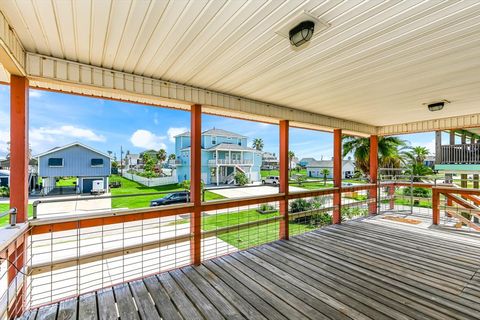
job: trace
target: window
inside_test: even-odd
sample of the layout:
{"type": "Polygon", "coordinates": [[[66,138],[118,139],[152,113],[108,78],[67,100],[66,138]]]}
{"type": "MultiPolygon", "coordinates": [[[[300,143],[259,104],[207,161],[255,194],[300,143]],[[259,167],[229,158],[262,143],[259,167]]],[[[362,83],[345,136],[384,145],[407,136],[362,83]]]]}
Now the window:
{"type": "Polygon", "coordinates": [[[103,163],[103,159],[98,158],[94,158],[92,159],[91,160],[91,166],[94,167],[103,167],[104,161],[103,163]]]}
{"type": "Polygon", "coordinates": [[[216,137],[213,137],[212,140],[212,144],[215,145],[216,143],[216,137]]]}
{"type": "Polygon", "coordinates": [[[48,161],[48,166],[51,167],[63,167],[63,158],[49,158],[48,161]]]}

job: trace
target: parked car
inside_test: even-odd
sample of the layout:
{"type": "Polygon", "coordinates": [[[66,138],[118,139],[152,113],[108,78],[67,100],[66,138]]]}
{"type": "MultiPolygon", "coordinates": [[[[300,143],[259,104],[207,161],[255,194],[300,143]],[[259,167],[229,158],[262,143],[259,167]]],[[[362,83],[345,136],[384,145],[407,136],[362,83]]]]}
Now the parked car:
{"type": "Polygon", "coordinates": [[[150,201],[150,207],[160,206],[165,205],[180,203],[185,203],[189,201],[189,193],[187,192],[174,192],[176,193],[171,193],[166,195],[165,197],[150,201]]]}
{"type": "Polygon", "coordinates": [[[262,184],[275,184],[273,185],[279,184],[279,177],[277,176],[269,176],[262,179],[262,184]]]}

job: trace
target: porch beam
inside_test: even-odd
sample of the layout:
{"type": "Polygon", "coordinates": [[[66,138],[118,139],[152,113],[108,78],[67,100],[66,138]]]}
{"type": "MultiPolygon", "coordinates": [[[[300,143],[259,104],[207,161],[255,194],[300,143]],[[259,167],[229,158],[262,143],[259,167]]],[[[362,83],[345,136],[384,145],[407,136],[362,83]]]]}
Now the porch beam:
{"type": "Polygon", "coordinates": [[[286,195],[283,199],[279,201],[279,210],[282,217],[280,221],[279,234],[279,239],[288,239],[289,237],[288,203],[289,183],[289,161],[288,157],[289,147],[289,120],[281,120],[279,126],[280,145],[279,152],[279,193],[286,195]]]}
{"type": "MultiPolygon", "coordinates": [[[[335,129],[333,137],[334,137],[333,158],[333,179],[334,187],[341,188],[342,184],[342,129],[335,129]]],[[[333,224],[341,224],[341,192],[335,192],[333,196],[333,203],[334,207],[333,214],[333,224]]]]}
{"type": "MultiPolygon", "coordinates": [[[[21,76],[26,76],[25,66],[26,60],[26,52],[21,43],[18,37],[11,26],[9,24],[2,12],[0,10],[0,63],[6,71],[12,75],[21,76]]],[[[0,79],[3,81],[4,79],[0,79]]]]}
{"type": "Polygon", "coordinates": [[[401,123],[382,126],[377,127],[377,134],[380,136],[404,134],[424,132],[441,131],[460,129],[464,129],[480,127],[480,113],[475,113],[473,114],[463,115],[430,120],[425,120],[405,123],[401,123]]]}
{"type": "Polygon", "coordinates": [[[370,182],[375,185],[375,186],[370,189],[369,196],[370,200],[369,205],[369,214],[377,214],[377,187],[378,165],[378,136],[373,134],[370,138],[370,156],[369,160],[370,168],[370,182]]]}
{"type": "Polygon", "coordinates": [[[17,222],[22,223],[28,219],[28,183],[29,147],[28,143],[29,91],[29,80],[25,77],[11,75],[10,90],[10,170],[10,208],[17,208],[17,222]]]}
{"type": "Polygon", "coordinates": [[[345,131],[354,134],[366,136],[376,133],[377,127],[352,121],[294,109],[287,106],[276,105],[197,87],[190,86],[103,68],[62,59],[54,58],[29,52],[26,56],[27,64],[27,73],[31,81],[31,86],[38,88],[69,93],[140,103],[189,110],[191,104],[201,104],[203,113],[278,124],[281,119],[289,120],[299,127],[323,130],[333,130],[333,128],[341,128],[345,131]]]}
{"type": "Polygon", "coordinates": [[[193,235],[190,246],[191,256],[191,263],[197,265],[201,264],[201,211],[202,213],[201,201],[201,125],[202,105],[193,105],[191,108],[191,161],[190,184],[190,200],[193,204],[193,212],[191,213],[190,230],[193,235]]]}

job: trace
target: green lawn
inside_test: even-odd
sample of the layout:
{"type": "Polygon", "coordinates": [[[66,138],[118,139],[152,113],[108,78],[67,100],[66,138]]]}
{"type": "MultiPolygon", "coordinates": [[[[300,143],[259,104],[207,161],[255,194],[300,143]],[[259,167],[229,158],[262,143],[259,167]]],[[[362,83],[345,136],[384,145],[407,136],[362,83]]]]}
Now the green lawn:
{"type": "MultiPolygon", "coordinates": [[[[9,217],[7,214],[7,216],[0,218],[0,227],[5,227],[9,222],[9,217]]],[[[4,204],[0,204],[0,213],[2,213],[7,211],[10,209],[10,205],[7,203],[2,203],[4,204]]],[[[33,213],[33,209],[31,204],[29,204],[28,207],[28,216],[31,217],[32,217],[33,213]]]]}
{"type": "MultiPolygon", "coordinates": [[[[129,209],[148,207],[151,200],[158,199],[163,197],[167,194],[159,195],[157,194],[151,195],[148,193],[183,191],[185,190],[177,185],[177,184],[154,187],[150,187],[144,186],[138,183],[119,176],[110,176],[110,182],[120,181],[122,186],[119,188],[111,188],[111,195],[113,195],[146,194],[141,196],[116,198],[112,198],[112,208],[131,208],[129,209]]],[[[221,199],[225,197],[209,191],[205,191],[205,201],[221,199]]]]}
{"type": "Polygon", "coordinates": [[[68,177],[66,178],[60,178],[58,182],[57,180],[56,186],[58,187],[65,186],[72,186],[76,183],[77,179],[77,178],[68,177]]]}
{"type": "MultiPolygon", "coordinates": [[[[274,176],[279,176],[279,171],[277,170],[261,170],[261,177],[274,176]]],[[[298,171],[294,170],[291,171],[292,176],[293,175],[298,175],[296,174],[305,175],[306,177],[307,173],[306,169],[302,169],[298,171]]]]}

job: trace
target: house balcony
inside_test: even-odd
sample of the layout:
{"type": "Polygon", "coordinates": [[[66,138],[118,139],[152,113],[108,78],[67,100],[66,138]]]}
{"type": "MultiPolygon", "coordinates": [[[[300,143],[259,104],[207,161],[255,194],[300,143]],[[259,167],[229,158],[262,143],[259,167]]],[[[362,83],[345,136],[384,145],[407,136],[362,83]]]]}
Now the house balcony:
{"type": "Polygon", "coordinates": [[[454,145],[441,145],[441,152],[440,157],[437,161],[441,164],[475,164],[480,165],[480,144],[456,144],[454,145]]]}
{"type": "MultiPolygon", "coordinates": [[[[291,193],[287,197],[292,200],[327,196],[321,207],[314,210],[291,213],[288,218],[290,240],[282,240],[279,215],[255,221],[240,221],[232,225],[213,225],[217,215],[224,215],[227,208],[237,212],[252,210],[263,203],[270,203],[275,211],[280,209],[279,202],[285,195],[273,195],[202,203],[202,227],[200,236],[191,229],[189,214],[194,209],[191,204],[62,218],[34,219],[14,233],[15,241],[3,247],[0,253],[5,256],[17,247],[25,250],[23,256],[12,259],[7,274],[14,274],[12,265],[21,261],[25,266],[15,278],[1,300],[1,311],[23,301],[24,319],[65,319],[64,315],[75,315],[75,319],[86,319],[90,311],[109,319],[272,319],[357,319],[476,318],[480,308],[475,302],[480,292],[478,282],[480,240],[476,235],[443,228],[456,213],[442,206],[441,228],[428,228],[433,214],[425,208],[405,219],[405,213],[396,216],[396,210],[403,209],[391,203],[405,185],[388,181],[378,185],[378,216],[347,216],[341,225],[313,225],[308,217],[322,213],[331,214],[335,209],[330,196],[338,193],[342,198],[342,208],[367,208],[373,199],[359,200],[373,188],[370,184],[291,193]],[[191,247],[195,241],[200,241],[201,264],[192,264],[191,247]],[[235,242],[239,237],[246,241],[235,242]]],[[[422,183],[416,187],[434,189],[433,202],[440,193],[462,192],[462,189],[439,187],[422,183]]],[[[472,190],[464,194],[480,195],[480,191],[472,190]]]]}
{"type": "Polygon", "coordinates": [[[244,160],[228,159],[212,159],[214,160],[209,160],[208,163],[209,166],[226,165],[246,165],[250,166],[253,165],[253,160],[249,160],[243,159],[244,160]]]}

